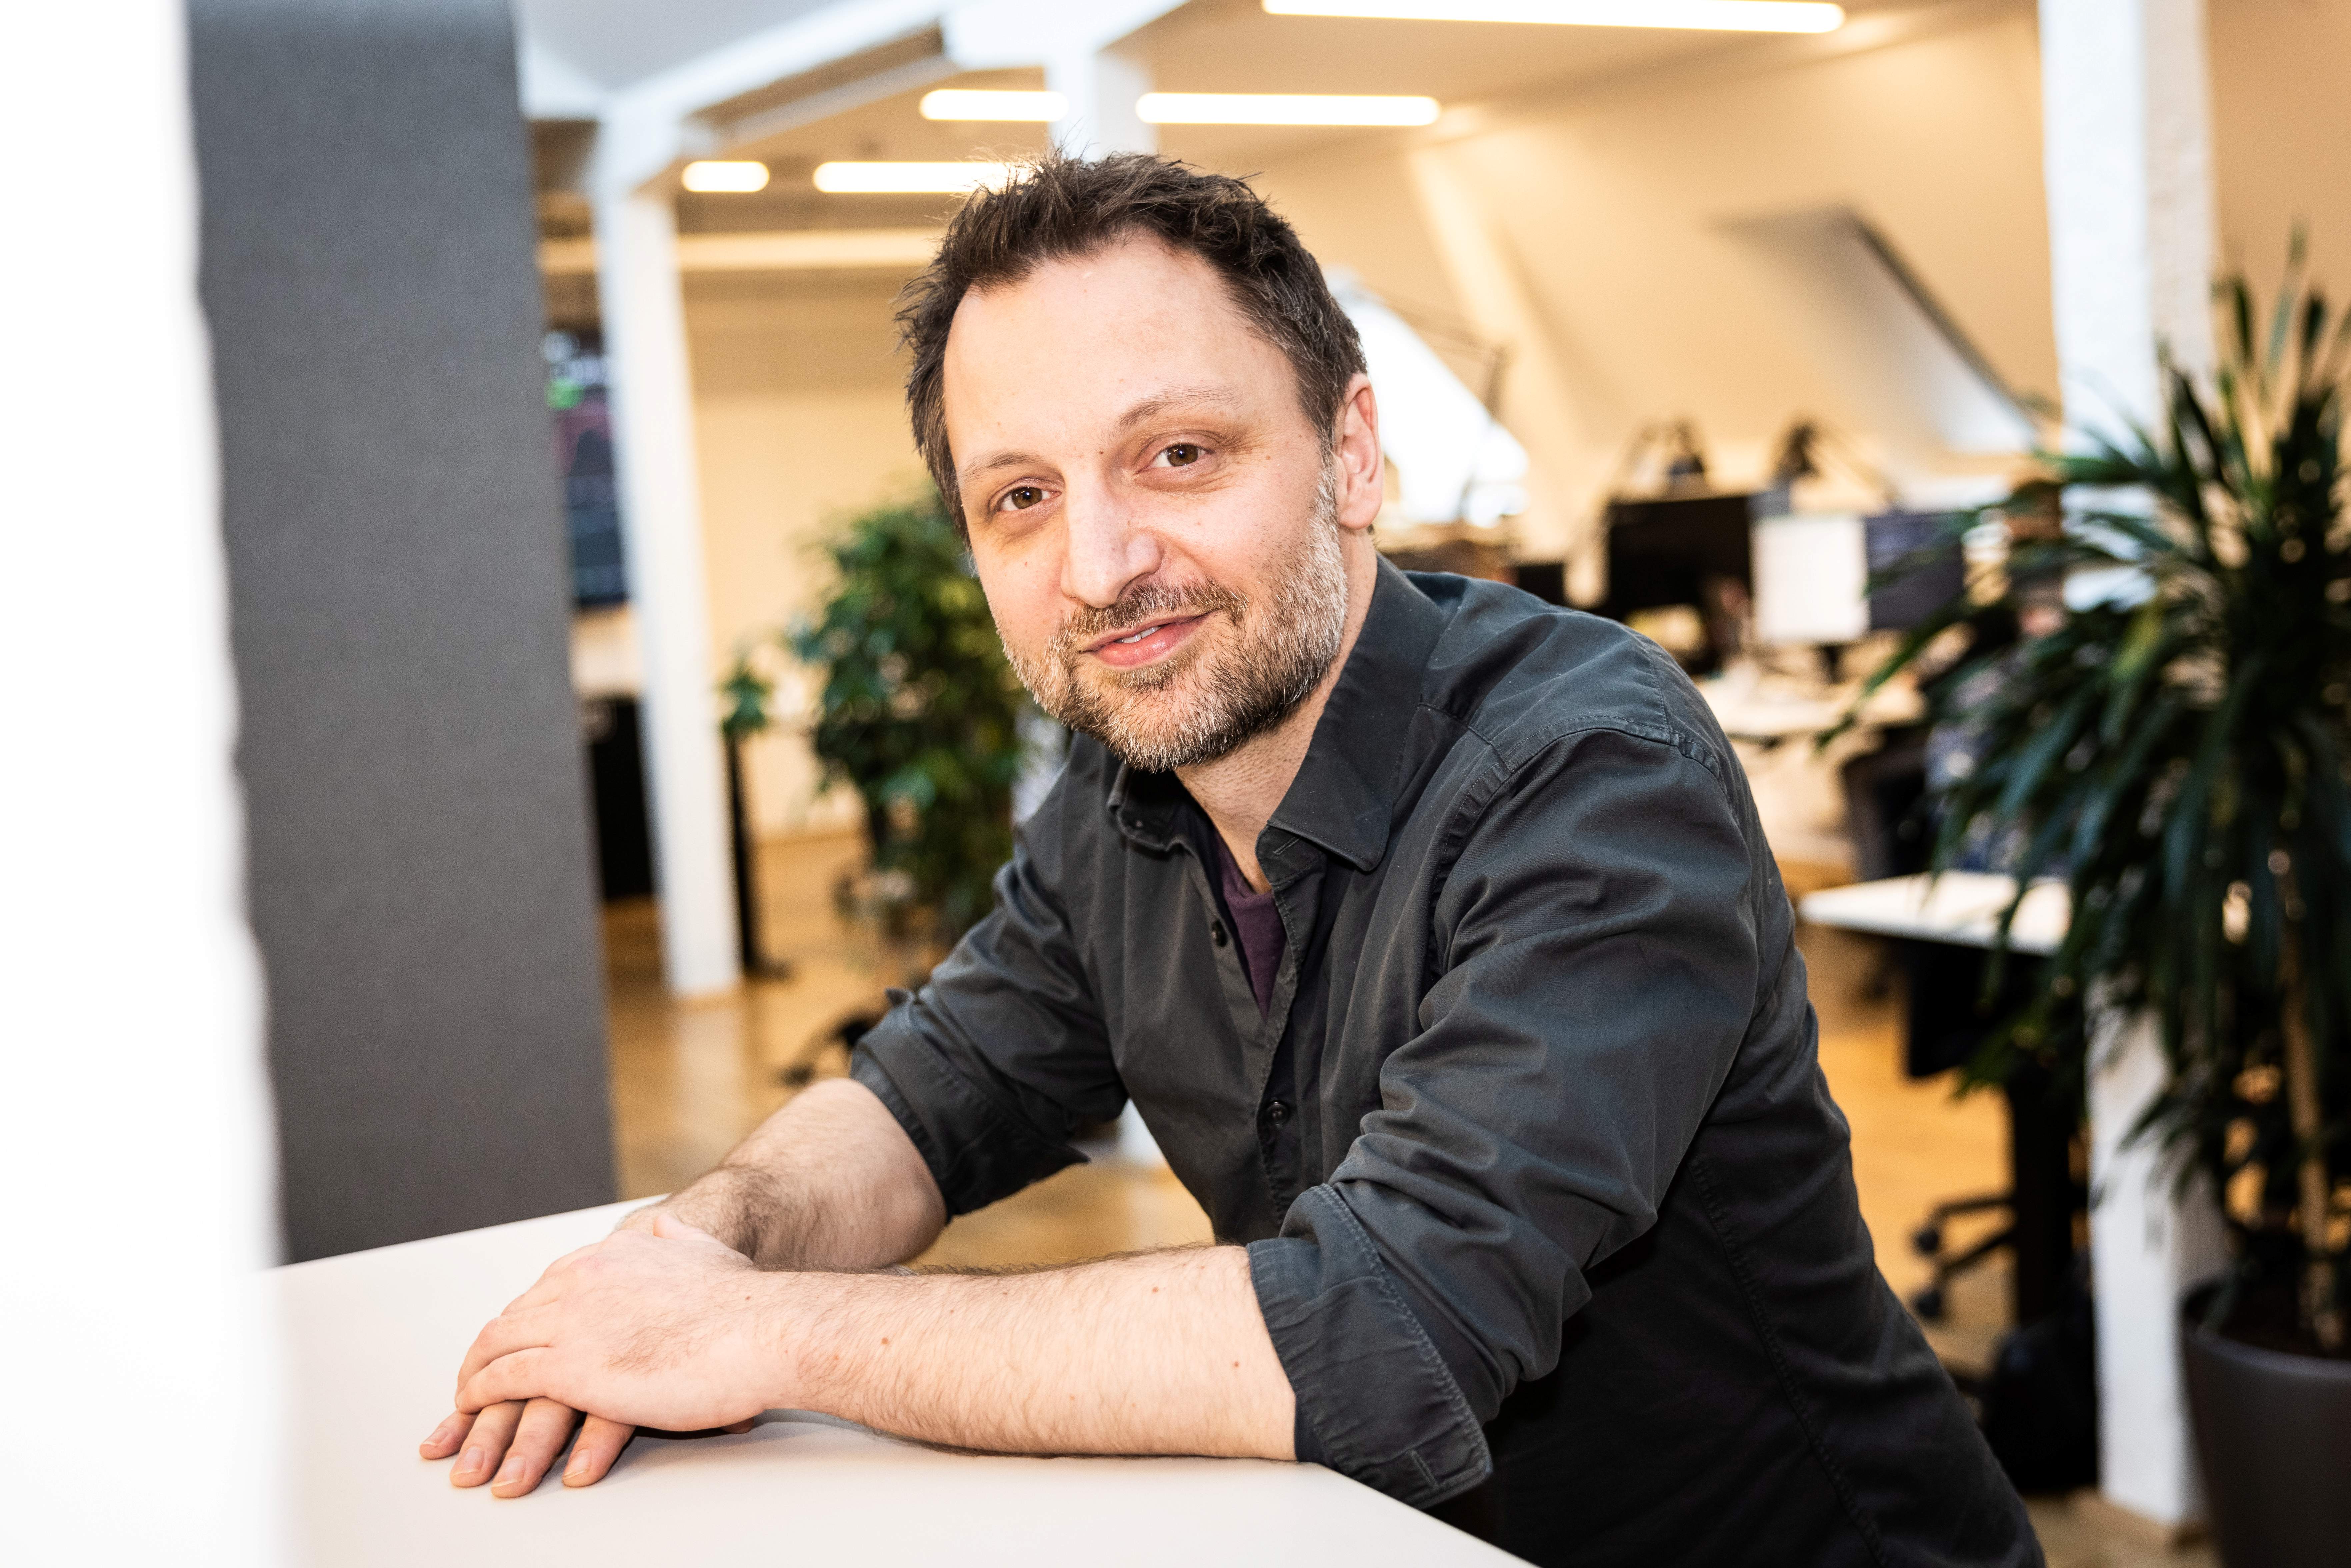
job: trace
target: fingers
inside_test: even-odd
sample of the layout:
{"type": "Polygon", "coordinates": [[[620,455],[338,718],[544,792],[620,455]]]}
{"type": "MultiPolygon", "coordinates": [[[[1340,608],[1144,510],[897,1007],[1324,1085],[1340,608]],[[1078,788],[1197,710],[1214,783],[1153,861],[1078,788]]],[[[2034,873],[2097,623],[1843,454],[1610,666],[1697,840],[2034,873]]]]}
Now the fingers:
{"type": "Polygon", "coordinates": [[[455,1451],[476,1420],[476,1416],[465,1413],[452,1413],[419,1446],[421,1457],[429,1459],[444,1458],[455,1451]]]}
{"type": "Polygon", "coordinates": [[[607,1474],[633,1433],[633,1427],[591,1415],[584,1418],[562,1478],[566,1487],[583,1487],[592,1484],[607,1474]]]}
{"type": "Polygon", "coordinates": [[[496,1497],[507,1498],[526,1495],[540,1482],[570,1434],[576,1413],[569,1407],[547,1397],[536,1397],[528,1401],[491,1490],[496,1497]]]}
{"type": "Polygon", "coordinates": [[[491,1404],[479,1408],[459,1458],[451,1472],[451,1484],[460,1488],[474,1488],[489,1479],[504,1455],[524,1409],[522,1404],[516,1402],[491,1404]]]}
{"type": "Polygon", "coordinates": [[[544,1346],[550,1343],[554,1309],[549,1306],[511,1309],[486,1324],[465,1354],[457,1378],[461,1389],[485,1364],[519,1350],[544,1346]]]}
{"type": "Polygon", "coordinates": [[[486,1410],[503,1402],[525,1400],[551,1393],[550,1377],[555,1368],[553,1352],[534,1346],[500,1356],[476,1371],[460,1389],[456,1404],[459,1410],[486,1410]]]}

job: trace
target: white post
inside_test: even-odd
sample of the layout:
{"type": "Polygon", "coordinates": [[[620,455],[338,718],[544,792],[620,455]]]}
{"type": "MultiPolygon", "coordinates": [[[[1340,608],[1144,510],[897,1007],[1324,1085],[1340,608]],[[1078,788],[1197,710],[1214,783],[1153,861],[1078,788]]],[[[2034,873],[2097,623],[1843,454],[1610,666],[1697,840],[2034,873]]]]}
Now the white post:
{"type": "Polygon", "coordinates": [[[2053,304],[2065,415],[2076,427],[2152,417],[2158,410],[2157,347],[2167,344],[2181,363],[2201,367],[2212,361],[2210,287],[2217,250],[2205,25],[2201,0],[2043,0],[2040,16],[2044,116],[2044,171],[2052,252],[2053,304]]]}
{"type": "Polygon", "coordinates": [[[8,765],[0,770],[0,817],[12,824],[0,955],[9,1083],[0,1101],[0,1189],[14,1194],[11,1261],[0,1273],[12,1420],[0,1429],[0,1561],[266,1565],[283,1561],[276,1378],[259,1272],[277,1253],[259,959],[245,918],[243,819],[232,758],[237,724],[208,345],[197,297],[197,201],[182,0],[127,0],[123,5],[40,6],[11,16],[0,102],[0,172],[16,211],[44,214],[46,230],[0,250],[0,297],[28,303],[12,318],[0,402],[0,500],[14,591],[0,627],[0,667],[12,673],[8,765]],[[204,1430],[131,1476],[115,1460],[137,1412],[192,1416],[204,1430]],[[122,367],[137,365],[136,416],[127,417],[122,367]],[[56,128],[79,124],[72,157],[58,156],[56,128]]]}
{"type": "Polygon", "coordinates": [[[1152,88],[1147,66],[1111,47],[1076,52],[1047,61],[1047,88],[1062,95],[1067,104],[1063,116],[1052,124],[1055,143],[1074,156],[1092,157],[1123,152],[1155,152],[1157,149],[1156,127],[1143,120],[1135,110],[1139,99],[1152,88]]]}
{"type": "Polygon", "coordinates": [[[2220,1266],[2225,1241],[2210,1192],[2199,1186],[2184,1201],[2174,1196],[2175,1166],[2145,1142],[2125,1145],[2130,1132],[2162,1086],[2168,1068],[2152,1019],[2108,1014],[2094,1032],[2090,1103],[2092,1208],[2090,1239],[2095,1291],[2101,1489],[2107,1500],[2170,1531],[2201,1516],[2201,1493],[2187,1418],[2178,1345],[2178,1305],[2185,1291],[2220,1266]]]}
{"type": "Polygon", "coordinates": [[[630,592],[642,646],[643,725],[667,983],[681,997],[725,992],[739,982],[731,865],[708,620],[689,358],[677,257],[674,205],[665,189],[600,192],[595,205],[600,296],[606,350],[611,361],[611,404],[630,592]]]}
{"type": "MultiPolygon", "coordinates": [[[[2192,368],[2211,361],[2209,281],[2216,252],[2204,16],[2201,0],[2041,0],[2045,175],[2051,234],[2053,312],[2065,413],[2074,426],[2116,428],[2122,420],[2151,421],[2159,410],[2158,345],[2192,368]]],[[[2220,1229],[2209,1194],[2174,1201],[2168,1165],[2145,1143],[2125,1147],[2126,1135],[2160,1085],[2168,1068],[2150,1019],[2102,1030],[2088,1086],[2095,1200],[2091,1216],[2101,1420],[2101,1488],[2108,1500],[2169,1530],[2196,1519],[2202,1510],[2178,1354],[2177,1313],[2182,1291],[2220,1262],[2220,1229]]]]}

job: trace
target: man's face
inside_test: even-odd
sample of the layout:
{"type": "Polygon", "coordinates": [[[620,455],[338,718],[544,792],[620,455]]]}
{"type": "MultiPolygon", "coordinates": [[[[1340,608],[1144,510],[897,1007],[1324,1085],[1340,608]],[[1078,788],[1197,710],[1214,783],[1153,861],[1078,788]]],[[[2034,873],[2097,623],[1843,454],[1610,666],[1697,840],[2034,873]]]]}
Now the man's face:
{"type": "Polygon", "coordinates": [[[1287,717],[1327,674],[1343,641],[1349,605],[1343,533],[1366,528],[1378,508],[1378,455],[1368,386],[1356,388],[1338,445],[1301,410],[1290,361],[1247,322],[1209,266],[1144,237],[1040,268],[1019,284],[966,297],[954,320],[944,362],[944,414],[977,566],[1010,662],[1043,708],[1136,767],[1158,772],[1213,760],[1287,717]]]}

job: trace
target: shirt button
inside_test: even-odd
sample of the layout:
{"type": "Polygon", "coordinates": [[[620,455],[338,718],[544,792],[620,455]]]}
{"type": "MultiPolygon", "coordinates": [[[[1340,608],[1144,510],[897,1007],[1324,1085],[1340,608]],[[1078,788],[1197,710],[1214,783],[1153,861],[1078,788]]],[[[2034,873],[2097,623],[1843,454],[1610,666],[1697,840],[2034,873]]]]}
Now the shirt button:
{"type": "Polygon", "coordinates": [[[1221,921],[1212,921],[1210,934],[1213,944],[1219,947],[1228,946],[1228,936],[1226,927],[1221,921]]]}
{"type": "Polygon", "coordinates": [[[1286,1101],[1276,1099],[1268,1104],[1265,1111],[1265,1118],[1271,1126],[1279,1127],[1290,1121],[1292,1112],[1292,1106],[1286,1101]]]}

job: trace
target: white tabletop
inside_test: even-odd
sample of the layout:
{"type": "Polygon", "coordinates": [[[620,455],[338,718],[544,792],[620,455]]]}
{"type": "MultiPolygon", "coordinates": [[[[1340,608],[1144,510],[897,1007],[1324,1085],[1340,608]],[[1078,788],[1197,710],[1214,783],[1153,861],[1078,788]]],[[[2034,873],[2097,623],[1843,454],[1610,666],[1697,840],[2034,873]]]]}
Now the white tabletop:
{"type": "MultiPolygon", "coordinates": [[[[1821,734],[1842,723],[1853,709],[1860,690],[1858,682],[1823,689],[1761,675],[1750,668],[1730,671],[1697,683],[1729,739],[1767,746],[1821,734]]],[[[1913,688],[1889,684],[1861,701],[1855,722],[1865,728],[1916,723],[1924,714],[1924,704],[1913,688]]]]}
{"type": "Polygon", "coordinates": [[[287,1267],[272,1271],[290,1383],[287,1440],[298,1533],[294,1560],[323,1565],[601,1564],[964,1564],[1114,1563],[1192,1568],[1279,1563],[1286,1568],[1508,1564],[1517,1560],[1322,1468],[1251,1460],[987,1458],[943,1453],[805,1413],[769,1412],[748,1434],[689,1440],[636,1439],[604,1482],[572,1491],[552,1478],[530,1496],[508,1501],[448,1485],[449,1461],[422,1461],[415,1446],[446,1412],[457,1362],[477,1329],[559,1254],[602,1236],[629,1206],[611,1206],[287,1267]]]}
{"type": "MultiPolygon", "coordinates": [[[[2009,876],[1955,871],[1934,876],[1920,875],[1856,883],[1808,894],[1798,904],[1800,916],[1813,924],[1893,936],[1987,947],[1994,943],[1999,918],[2015,894],[2015,881],[2009,876]]],[[[2061,882],[2036,883],[2028,892],[2011,931],[2010,946],[2019,952],[2044,954],[2053,951],[2063,939],[2070,920],[2067,888],[2061,882]]]]}

